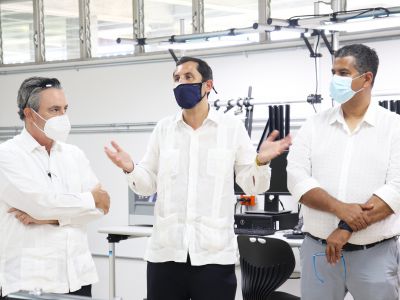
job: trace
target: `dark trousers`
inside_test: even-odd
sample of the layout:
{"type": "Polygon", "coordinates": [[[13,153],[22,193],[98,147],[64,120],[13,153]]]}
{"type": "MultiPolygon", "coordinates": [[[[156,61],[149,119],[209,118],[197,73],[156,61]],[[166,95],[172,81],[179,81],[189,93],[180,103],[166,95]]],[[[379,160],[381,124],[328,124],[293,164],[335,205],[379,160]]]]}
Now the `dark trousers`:
{"type": "MultiPolygon", "coordinates": [[[[82,286],[81,289],[80,289],[76,291],[67,293],[67,294],[74,295],[90,297],[92,297],[92,291],[91,293],[92,285],[88,285],[86,286],[82,286]]],[[[9,298],[5,297],[1,297],[0,295],[0,300],[6,300],[9,298]]]]}
{"type": "Polygon", "coordinates": [[[212,264],[200,266],[192,266],[189,257],[186,263],[169,262],[159,263],[154,263],[148,262],[147,267],[147,300],[234,300],[236,292],[237,284],[234,265],[222,265],[212,264]]]}

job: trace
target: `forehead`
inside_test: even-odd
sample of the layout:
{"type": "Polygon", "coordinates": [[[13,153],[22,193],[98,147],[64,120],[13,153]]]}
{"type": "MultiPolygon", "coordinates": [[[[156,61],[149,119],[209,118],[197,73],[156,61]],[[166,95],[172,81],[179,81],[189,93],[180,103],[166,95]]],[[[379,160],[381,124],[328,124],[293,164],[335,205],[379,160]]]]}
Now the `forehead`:
{"type": "Polygon", "coordinates": [[[53,106],[63,106],[67,105],[67,101],[64,93],[62,89],[50,88],[49,88],[40,92],[40,107],[45,108],[47,108],[53,106]]]}
{"type": "Polygon", "coordinates": [[[355,57],[351,56],[344,56],[346,57],[341,57],[335,58],[333,66],[333,69],[337,70],[342,69],[344,69],[352,71],[356,71],[356,61],[355,57]]]}
{"type": "Polygon", "coordinates": [[[198,62],[188,61],[176,67],[175,72],[174,70],[174,75],[181,75],[187,73],[192,73],[193,75],[197,75],[201,76],[201,75],[197,69],[198,65],[198,62]]]}

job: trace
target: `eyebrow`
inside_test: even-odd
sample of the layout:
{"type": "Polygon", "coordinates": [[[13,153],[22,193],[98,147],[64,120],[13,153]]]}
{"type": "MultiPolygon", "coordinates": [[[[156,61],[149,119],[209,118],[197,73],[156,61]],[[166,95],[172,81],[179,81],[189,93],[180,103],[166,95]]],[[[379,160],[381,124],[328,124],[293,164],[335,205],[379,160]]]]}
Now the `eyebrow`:
{"type": "Polygon", "coordinates": [[[333,68],[331,69],[332,73],[335,73],[336,71],[341,72],[345,71],[347,72],[351,71],[349,69],[345,68],[341,68],[337,70],[336,70],[333,68]]]}
{"type": "MultiPolygon", "coordinates": [[[[187,72],[182,75],[189,75],[193,76],[195,75],[191,72],[187,72]]],[[[181,75],[177,75],[175,72],[173,76],[174,77],[179,76],[181,75]]]]}
{"type": "MultiPolygon", "coordinates": [[[[59,109],[63,106],[58,105],[54,105],[50,107],[49,106],[49,111],[51,109],[55,109],[55,108],[59,109]]],[[[64,106],[64,109],[66,109],[70,106],[68,104],[64,106]]]]}

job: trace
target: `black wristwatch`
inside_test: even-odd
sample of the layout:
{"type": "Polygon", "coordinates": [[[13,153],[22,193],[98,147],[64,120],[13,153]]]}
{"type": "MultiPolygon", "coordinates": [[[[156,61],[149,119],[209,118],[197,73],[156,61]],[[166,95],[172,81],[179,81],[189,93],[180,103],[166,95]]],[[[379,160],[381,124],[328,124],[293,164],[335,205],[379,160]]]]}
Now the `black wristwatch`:
{"type": "Polygon", "coordinates": [[[345,221],[341,220],[340,221],[338,224],[338,228],[341,229],[346,230],[352,233],[353,231],[353,230],[345,221]]]}

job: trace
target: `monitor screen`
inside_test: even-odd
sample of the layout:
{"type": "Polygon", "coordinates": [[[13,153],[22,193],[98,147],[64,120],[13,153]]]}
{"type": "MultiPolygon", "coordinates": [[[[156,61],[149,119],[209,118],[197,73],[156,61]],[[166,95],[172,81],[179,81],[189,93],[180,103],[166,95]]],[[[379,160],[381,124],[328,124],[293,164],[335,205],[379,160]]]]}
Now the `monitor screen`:
{"type": "Polygon", "coordinates": [[[129,188],[128,192],[129,206],[129,225],[154,225],[154,205],[157,198],[157,193],[150,196],[140,196],[134,192],[129,188]]]}

